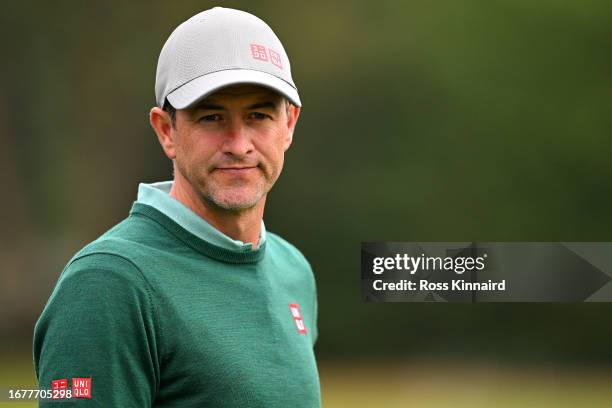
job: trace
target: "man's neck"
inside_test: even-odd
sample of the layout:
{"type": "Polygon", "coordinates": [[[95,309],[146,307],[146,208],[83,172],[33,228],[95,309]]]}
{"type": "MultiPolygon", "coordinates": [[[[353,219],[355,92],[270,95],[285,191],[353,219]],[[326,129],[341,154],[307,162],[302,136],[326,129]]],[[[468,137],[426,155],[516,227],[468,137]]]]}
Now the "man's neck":
{"type": "Polygon", "coordinates": [[[229,211],[215,206],[200,198],[187,181],[175,177],[172,187],[169,194],[202,218],[218,230],[233,239],[241,241],[245,243],[252,243],[254,249],[258,247],[261,228],[261,224],[266,197],[264,196],[258,204],[253,208],[242,211],[229,211]]]}

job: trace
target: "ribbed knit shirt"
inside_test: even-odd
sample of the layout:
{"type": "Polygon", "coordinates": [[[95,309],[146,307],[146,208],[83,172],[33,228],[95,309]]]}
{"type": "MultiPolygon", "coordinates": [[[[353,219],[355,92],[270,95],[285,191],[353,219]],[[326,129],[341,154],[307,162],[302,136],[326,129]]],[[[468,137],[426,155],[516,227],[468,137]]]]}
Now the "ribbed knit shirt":
{"type": "Polygon", "coordinates": [[[65,267],[35,327],[34,340],[34,365],[40,389],[51,389],[54,380],[66,380],[67,388],[72,390],[73,379],[91,379],[87,396],[65,400],[41,400],[40,406],[145,407],[320,407],[320,386],[313,348],[317,338],[317,307],[314,277],[308,262],[296,248],[278,236],[262,229],[257,249],[226,236],[168,195],[169,183],[140,186],[138,199],[127,218],[77,253],[65,267]]]}

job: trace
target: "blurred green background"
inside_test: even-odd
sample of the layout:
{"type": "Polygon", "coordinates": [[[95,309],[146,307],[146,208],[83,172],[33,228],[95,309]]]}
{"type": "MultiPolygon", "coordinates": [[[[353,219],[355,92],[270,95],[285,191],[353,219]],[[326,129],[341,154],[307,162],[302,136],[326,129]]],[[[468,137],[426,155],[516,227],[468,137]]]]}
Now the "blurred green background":
{"type": "Polygon", "coordinates": [[[612,402],[612,353],[612,304],[362,304],[360,298],[360,241],[611,241],[612,165],[612,3],[604,1],[352,1],[341,2],[73,1],[6,2],[0,13],[0,34],[3,40],[0,93],[0,171],[3,176],[0,247],[0,387],[34,385],[30,348],[33,327],[65,263],[76,251],[126,216],[140,183],[171,179],[171,167],[148,124],[148,111],[154,104],[154,83],[157,58],[164,41],[176,25],[197,12],[218,5],[243,9],[265,19],[285,44],[304,106],[283,174],[269,197],[265,218],[266,226],[303,250],[315,270],[319,293],[319,340],[317,350],[325,406],[609,406],[612,402]]]}

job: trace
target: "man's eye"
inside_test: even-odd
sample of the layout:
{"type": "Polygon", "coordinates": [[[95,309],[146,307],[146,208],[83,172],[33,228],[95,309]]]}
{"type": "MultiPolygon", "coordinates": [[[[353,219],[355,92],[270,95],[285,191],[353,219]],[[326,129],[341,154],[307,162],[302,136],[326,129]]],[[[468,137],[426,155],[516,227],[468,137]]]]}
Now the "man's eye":
{"type": "Polygon", "coordinates": [[[261,120],[268,118],[270,118],[270,116],[266,114],[259,112],[253,112],[249,114],[252,119],[261,120]]]}
{"type": "Polygon", "coordinates": [[[197,121],[201,122],[212,122],[222,120],[221,115],[217,114],[210,114],[212,115],[207,115],[202,117],[197,121]]]}

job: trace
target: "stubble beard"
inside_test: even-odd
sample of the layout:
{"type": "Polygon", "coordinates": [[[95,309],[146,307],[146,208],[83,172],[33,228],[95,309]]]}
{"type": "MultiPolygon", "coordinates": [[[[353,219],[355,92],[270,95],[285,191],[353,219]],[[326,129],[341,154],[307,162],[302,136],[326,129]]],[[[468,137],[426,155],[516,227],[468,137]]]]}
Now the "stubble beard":
{"type": "Polygon", "coordinates": [[[255,183],[240,179],[232,180],[231,184],[223,183],[216,176],[213,171],[207,169],[206,176],[197,175],[197,170],[192,172],[178,165],[178,170],[191,186],[192,190],[195,192],[206,207],[210,207],[229,212],[239,213],[253,208],[265,197],[272,187],[278,176],[273,174],[269,175],[263,168],[258,168],[260,175],[255,183]]]}
{"type": "Polygon", "coordinates": [[[240,180],[234,182],[231,186],[221,185],[214,178],[210,177],[208,181],[203,184],[198,185],[198,192],[201,198],[210,205],[223,210],[231,212],[241,212],[255,207],[267,193],[271,187],[268,184],[266,178],[262,175],[255,184],[250,185],[240,180]]]}

